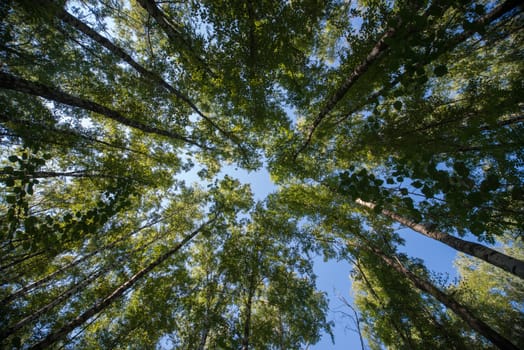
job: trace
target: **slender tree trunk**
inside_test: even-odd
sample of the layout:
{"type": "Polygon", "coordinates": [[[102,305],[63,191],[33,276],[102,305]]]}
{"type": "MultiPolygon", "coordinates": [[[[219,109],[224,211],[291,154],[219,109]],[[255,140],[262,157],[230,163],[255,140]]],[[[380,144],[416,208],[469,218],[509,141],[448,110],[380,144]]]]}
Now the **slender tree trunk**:
{"type": "Polygon", "coordinates": [[[33,252],[35,253],[26,254],[26,255],[7,264],[2,266],[0,266],[0,271],[3,271],[7,269],[22,263],[34,257],[42,255],[46,252],[44,251],[33,252]]]}
{"type": "MultiPolygon", "coordinates": [[[[511,257],[481,244],[464,240],[440,231],[430,229],[424,225],[415,222],[386,209],[382,209],[382,214],[408,227],[421,234],[445,244],[454,249],[478,258],[492,265],[500,268],[520,278],[524,279],[524,261],[511,257]]],[[[371,209],[375,209],[375,204],[357,199],[356,203],[371,209]]]]}
{"type": "Polygon", "coordinates": [[[356,309],[352,306],[348,300],[341,296],[339,299],[346,306],[353,312],[354,316],[353,317],[349,316],[354,320],[356,327],[356,332],[358,333],[361,347],[361,350],[365,350],[364,342],[360,324],[360,320],[359,315],[356,309]]]}
{"type": "Polygon", "coordinates": [[[203,331],[202,332],[198,348],[198,350],[205,350],[205,346],[207,342],[207,338],[209,333],[209,322],[206,318],[205,325],[205,327],[203,331]]]}
{"type": "Polygon", "coordinates": [[[183,52],[189,61],[196,60],[197,65],[212,77],[216,77],[216,74],[210,70],[209,65],[202,58],[195,54],[192,46],[188,39],[183,36],[182,29],[178,25],[168,20],[163,12],[158,7],[155,1],[151,0],[137,0],[138,4],[147,11],[147,12],[157,23],[165,33],[173,44],[182,43],[186,48],[189,53],[183,52]]]}
{"type": "MultiPolygon", "coordinates": [[[[63,177],[86,178],[101,178],[124,179],[124,177],[114,175],[92,172],[84,170],[80,170],[76,171],[66,172],[44,171],[36,171],[29,174],[25,175],[26,178],[50,178],[63,177]]],[[[9,173],[0,170],[0,177],[6,178],[10,178],[12,175],[9,173]]]]}
{"type": "MultiPolygon", "coordinates": [[[[390,38],[394,37],[396,33],[396,28],[389,28],[371,50],[364,60],[358,65],[326,103],[313,122],[312,126],[309,128],[306,140],[299,149],[295,152],[294,157],[306,149],[311,141],[313,134],[320,124],[343,98],[349,90],[371,66],[374,62],[378,61],[389,47],[386,42],[390,38]]],[[[519,5],[520,0],[508,0],[498,6],[475,22],[474,24],[478,26],[484,26],[496,20],[519,5]]],[[[456,46],[468,38],[476,32],[472,30],[464,32],[450,40],[446,48],[448,50],[456,46]]]]}
{"type": "Polygon", "coordinates": [[[97,250],[78,259],[68,264],[48,275],[36,281],[25,286],[1,300],[0,303],[5,305],[29,291],[39,287],[60,273],[67,270],[72,267],[76,266],[90,257],[100,252],[97,250]]]}
{"type": "Polygon", "coordinates": [[[157,74],[147,69],[134,60],[134,59],[121,48],[117,46],[105,37],[101,35],[86,24],[62,8],[57,11],[57,16],[59,19],[75,28],[87,36],[100,45],[104,47],[117,57],[118,57],[127,63],[144,77],[154,82],[167,90],[189,105],[196,113],[200,115],[202,114],[188,98],[175,88],[164,80],[157,74]]]}
{"type": "Polygon", "coordinates": [[[55,298],[50,302],[32,313],[21,320],[15,324],[7,328],[0,333],[0,339],[4,339],[8,337],[13,334],[21,328],[27,325],[33,321],[37,319],[44,313],[48,311],[54,307],[58,305],[80,290],[81,290],[87,286],[96,279],[105,273],[108,269],[102,269],[97,271],[93,274],[83,280],[79,283],[68,289],[64,292],[55,298]]]}
{"type": "Polygon", "coordinates": [[[150,126],[129,118],[116,111],[92,101],[84,99],[71,95],[56,88],[50,87],[40,83],[27,80],[4,72],[0,72],[0,88],[26,93],[31,95],[38,96],[74,107],[77,107],[97,113],[122,124],[146,133],[154,134],[183,141],[187,143],[204,149],[208,149],[208,147],[177,133],[150,126]]]}
{"type": "Polygon", "coordinates": [[[59,274],[73,267],[78,265],[93,256],[99,253],[100,251],[109,249],[115,246],[116,244],[146,228],[151,227],[163,220],[159,219],[146,224],[135,230],[125,235],[109,244],[86,255],[69,263],[46,276],[36,281],[25,286],[1,300],[0,304],[6,305],[13,300],[23,295],[29,291],[39,287],[59,274]]]}
{"type": "Polygon", "coordinates": [[[198,108],[190,99],[177,89],[166,81],[158,74],[147,69],[134,60],[134,59],[121,48],[115,45],[109,40],[72,15],[62,8],[58,11],[57,15],[62,21],[69,24],[93,40],[107,49],[116,56],[120,58],[131,66],[145,78],[160,86],[191,107],[191,109],[208,123],[227,137],[231,138],[231,135],[215,123],[198,108]]]}
{"type": "MultiPolygon", "coordinates": [[[[56,128],[29,120],[20,119],[10,116],[0,113],[0,121],[12,123],[24,126],[24,128],[46,130],[44,139],[41,135],[35,137],[31,136],[33,140],[44,143],[70,147],[78,145],[82,142],[88,142],[91,148],[95,143],[111,149],[116,149],[136,154],[158,161],[162,161],[162,160],[150,152],[146,152],[121,145],[107,141],[84,134],[82,134],[80,130],[73,130],[65,126],[62,128],[56,128]]],[[[28,135],[24,135],[24,140],[28,138],[28,135]]],[[[15,137],[21,137],[17,133],[15,137]]]]}
{"type": "Polygon", "coordinates": [[[67,324],[62,327],[28,349],[34,350],[39,349],[44,349],[49,347],[57,341],[61,339],[76,328],[84,323],[92,317],[102,311],[110,305],[125,292],[135,285],[135,283],[149,273],[149,272],[172,256],[194,238],[203,228],[216,220],[216,217],[205,223],[188,235],[179,243],[174,247],[162,255],[146,267],[138,272],[117,288],[110,294],[67,324]]]}
{"type": "Polygon", "coordinates": [[[248,295],[245,307],[245,311],[246,313],[245,317],[243,334],[242,343],[242,350],[249,350],[249,344],[251,329],[251,324],[252,304],[255,291],[255,281],[256,277],[254,271],[252,271],[250,278],[248,289],[248,295]]]}
{"type": "MultiPolygon", "coordinates": [[[[62,139],[64,134],[67,137],[71,137],[75,139],[81,139],[90,143],[96,143],[104,146],[134,153],[154,159],[156,158],[148,153],[114,144],[86,135],[82,134],[77,130],[74,131],[70,129],[62,129],[51,127],[42,123],[38,123],[28,120],[18,119],[0,112],[0,121],[14,123],[28,128],[45,130],[46,137],[51,137],[53,140],[47,139],[44,141],[49,144],[68,145],[72,141],[56,140],[58,139],[62,139]]],[[[42,139],[34,139],[40,141],[42,139]]]]}
{"type": "Polygon", "coordinates": [[[278,334],[279,342],[279,349],[282,350],[286,350],[284,346],[284,340],[285,333],[283,321],[280,313],[278,313],[279,330],[278,334]]]}
{"type": "Polygon", "coordinates": [[[493,329],[487,324],[472,314],[471,311],[440,290],[430,282],[419,277],[414,274],[402,265],[396,256],[390,257],[385,254],[380,250],[369,245],[360,247],[366,250],[377,256],[389,266],[404,276],[414,284],[420,290],[431,295],[452,311],[470,326],[474,330],[499,348],[505,350],[518,350],[518,348],[507,339],[493,329]]]}
{"type": "Polygon", "coordinates": [[[364,73],[368,71],[372,64],[378,60],[389,47],[386,43],[387,39],[394,37],[396,30],[393,28],[389,28],[371,50],[364,60],[358,65],[335,92],[333,95],[325,104],[314,120],[312,126],[309,128],[306,140],[300,148],[296,152],[294,156],[296,158],[298,154],[305,150],[311,141],[313,134],[320,124],[335,107],[338,103],[346,94],[349,90],[361,77],[364,73]]]}
{"type": "MultiPolygon", "coordinates": [[[[365,283],[373,296],[384,310],[385,306],[383,301],[375,290],[360,264],[358,260],[353,262],[354,266],[358,269],[365,283]]],[[[404,330],[401,326],[397,324],[397,320],[391,318],[387,318],[400,337],[403,341],[405,346],[409,349],[415,349],[411,338],[404,330]]]]}

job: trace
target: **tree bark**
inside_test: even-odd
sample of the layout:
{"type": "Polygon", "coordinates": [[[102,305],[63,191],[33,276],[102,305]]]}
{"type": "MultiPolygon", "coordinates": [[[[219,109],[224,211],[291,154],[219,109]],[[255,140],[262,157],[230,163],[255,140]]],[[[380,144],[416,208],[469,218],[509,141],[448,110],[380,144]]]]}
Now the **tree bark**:
{"type": "Polygon", "coordinates": [[[377,256],[389,266],[404,276],[416,286],[420,290],[431,295],[452,311],[474,330],[500,349],[507,350],[518,350],[518,348],[507,339],[493,329],[487,324],[473,315],[471,311],[440,290],[430,282],[417,276],[402,265],[396,256],[390,257],[385,254],[380,250],[372,246],[369,245],[360,247],[368,251],[377,256]]]}
{"type": "MultiPolygon", "coordinates": [[[[76,171],[65,172],[47,171],[36,171],[32,173],[25,175],[25,178],[52,178],[63,177],[86,178],[99,178],[126,179],[123,177],[107,174],[92,172],[84,170],[80,170],[76,171]]],[[[11,178],[15,179],[12,174],[4,171],[0,171],[0,177],[7,178],[11,178]]]]}
{"type": "MultiPolygon", "coordinates": [[[[440,231],[430,229],[424,225],[415,222],[386,209],[382,209],[381,213],[386,216],[402,224],[423,235],[445,244],[454,249],[475,257],[480,259],[492,265],[502,269],[520,278],[524,279],[524,261],[511,257],[481,244],[464,240],[440,231]]],[[[367,208],[374,209],[376,205],[373,203],[367,202],[357,199],[356,203],[367,208]]]]}
{"type": "MultiPolygon", "coordinates": [[[[45,130],[46,137],[55,136],[52,140],[46,139],[46,143],[61,145],[68,144],[67,141],[57,140],[64,138],[61,136],[71,137],[75,139],[80,139],[92,143],[96,143],[108,147],[130,152],[154,159],[157,159],[150,154],[138,150],[115,144],[80,133],[80,131],[67,128],[62,129],[49,126],[42,123],[37,123],[29,120],[19,119],[15,117],[9,116],[0,112],[0,121],[21,125],[29,129],[38,129],[45,130]]],[[[23,138],[26,139],[28,135],[24,135],[23,138]]],[[[19,137],[21,136],[17,135],[15,136],[19,137]]],[[[34,140],[39,140],[35,138],[34,140]]]]}
{"type": "Polygon", "coordinates": [[[27,80],[4,72],[0,72],[0,88],[26,93],[31,95],[38,96],[74,107],[77,107],[97,113],[122,124],[146,133],[154,134],[174,139],[180,140],[203,149],[210,149],[208,147],[177,133],[152,127],[135,120],[130,119],[119,112],[111,109],[92,101],[84,99],[71,95],[56,88],[50,87],[40,83],[27,80]]]}
{"type": "Polygon", "coordinates": [[[76,328],[84,323],[92,317],[102,311],[110,305],[125,292],[132,287],[143,277],[156,267],[164,262],[189,242],[206,226],[216,220],[216,217],[205,223],[188,235],[179,243],[174,247],[162,255],[146,267],[135,274],[128,280],[122,284],[110,294],[70,322],[29,348],[30,350],[43,349],[50,347],[53,344],[64,337],[76,328]]]}
{"type": "Polygon", "coordinates": [[[53,278],[60,273],[66,270],[79,264],[87,259],[92,256],[98,253],[98,250],[97,250],[78,259],[68,264],[48,275],[36,281],[25,286],[13,293],[9,295],[0,301],[0,304],[6,305],[17,298],[31,290],[37,288],[53,278]]]}
{"type": "Polygon", "coordinates": [[[361,350],[365,350],[364,342],[361,328],[360,323],[360,319],[359,315],[357,311],[350,303],[347,299],[341,296],[340,295],[339,299],[341,302],[353,312],[354,316],[346,315],[348,316],[353,320],[356,326],[356,333],[358,334],[360,342],[361,348],[361,350]]]}
{"type": "Polygon", "coordinates": [[[209,329],[208,320],[206,320],[205,325],[205,327],[201,334],[198,350],[205,350],[205,346],[207,342],[207,338],[209,333],[209,329]]]}
{"type": "MultiPolygon", "coordinates": [[[[373,286],[367,276],[359,261],[353,261],[354,266],[358,269],[366,285],[373,296],[377,301],[382,308],[386,307],[383,301],[375,290],[373,286]]],[[[393,318],[388,317],[388,321],[390,322],[392,326],[403,341],[406,348],[410,350],[414,349],[414,345],[412,340],[409,334],[405,334],[406,332],[402,329],[401,325],[397,324],[397,320],[391,319],[393,318]]]]}

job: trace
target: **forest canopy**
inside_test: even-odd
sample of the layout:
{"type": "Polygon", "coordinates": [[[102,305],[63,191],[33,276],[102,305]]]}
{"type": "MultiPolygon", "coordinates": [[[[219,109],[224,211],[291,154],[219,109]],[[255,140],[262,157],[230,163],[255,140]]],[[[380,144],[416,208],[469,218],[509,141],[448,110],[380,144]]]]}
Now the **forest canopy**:
{"type": "Polygon", "coordinates": [[[326,294],[318,289],[313,266],[314,257],[350,262],[353,302],[347,306],[363,349],[515,349],[524,348],[524,81],[523,8],[519,1],[407,0],[292,0],[288,1],[156,0],[6,0],[0,2],[0,343],[2,349],[304,349],[333,333],[326,294]],[[406,239],[420,234],[431,244],[444,244],[457,251],[457,281],[443,280],[420,259],[402,252],[406,239]],[[277,190],[257,201],[249,184],[226,173],[234,167],[251,172],[267,169],[277,190]]]}

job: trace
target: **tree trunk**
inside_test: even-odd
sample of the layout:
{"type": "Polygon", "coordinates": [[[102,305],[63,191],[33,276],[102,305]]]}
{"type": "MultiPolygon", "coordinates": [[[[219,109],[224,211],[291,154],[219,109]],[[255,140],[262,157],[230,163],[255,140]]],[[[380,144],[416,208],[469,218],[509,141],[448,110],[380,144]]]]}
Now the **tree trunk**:
{"type": "Polygon", "coordinates": [[[13,293],[9,295],[0,301],[0,304],[6,305],[13,300],[19,297],[29,291],[39,287],[60,273],[70,268],[75,266],[84,261],[99,252],[97,250],[78,259],[62,267],[50,274],[36,281],[25,286],[13,293]]]}
{"type": "MultiPolygon", "coordinates": [[[[464,240],[440,231],[430,229],[424,225],[415,222],[386,209],[382,209],[381,213],[386,216],[410,228],[415,231],[428,237],[443,243],[454,249],[478,258],[492,265],[500,268],[520,278],[524,279],[524,261],[511,257],[481,244],[464,240]]],[[[356,202],[363,206],[371,209],[375,208],[375,204],[357,199],[356,202]]]]}
{"type": "MultiPolygon", "coordinates": [[[[306,149],[311,141],[313,134],[320,124],[328,115],[354,84],[370,67],[374,62],[378,60],[389,47],[386,42],[389,38],[395,37],[396,31],[394,28],[389,28],[383,35],[360,65],[357,66],[349,76],[326,103],[313,122],[312,126],[309,128],[306,140],[300,148],[295,152],[294,157],[306,149]]],[[[475,22],[474,24],[478,26],[484,26],[496,20],[519,5],[519,0],[508,0],[498,6],[475,22]]],[[[476,32],[472,30],[469,30],[462,33],[449,41],[447,48],[448,50],[456,46],[468,38],[476,32]]],[[[371,96],[375,96],[374,92],[371,96]]]]}
{"type": "Polygon", "coordinates": [[[39,349],[44,349],[49,347],[57,341],[63,338],[77,327],[83,324],[92,317],[105,309],[143,277],[156,267],[164,262],[184,246],[202,230],[206,226],[216,220],[216,217],[203,224],[186,237],[174,247],[162,255],[146,267],[138,272],[117,288],[110,294],[70,322],[28,349],[34,350],[39,349]]]}
{"type": "MultiPolygon", "coordinates": [[[[24,126],[25,128],[46,130],[46,137],[51,137],[52,139],[46,139],[45,143],[51,144],[64,145],[68,145],[68,140],[57,140],[59,139],[63,139],[63,135],[70,137],[83,140],[92,143],[100,144],[104,146],[134,153],[150,158],[155,159],[151,154],[134,149],[104,141],[81,133],[77,130],[72,130],[66,128],[62,129],[49,126],[42,123],[37,123],[30,120],[18,119],[0,112],[0,121],[12,123],[24,126]]],[[[34,138],[34,140],[42,140],[40,139],[34,138]]]]}
{"type": "Polygon", "coordinates": [[[152,127],[135,120],[129,118],[116,111],[92,101],[83,99],[69,94],[60,90],[37,82],[33,82],[4,72],[0,72],[0,88],[26,93],[31,95],[38,96],[74,107],[78,107],[87,110],[100,114],[119,123],[141,131],[147,133],[168,137],[168,138],[180,140],[203,149],[208,149],[208,147],[177,133],[152,127]]]}
{"type": "Polygon", "coordinates": [[[93,256],[99,253],[100,251],[109,249],[115,246],[116,244],[146,228],[151,227],[163,220],[159,219],[146,224],[116,240],[111,243],[92,252],[63,266],[55,271],[44,277],[36,281],[25,286],[1,300],[0,304],[6,305],[13,300],[19,297],[29,291],[39,287],[59,274],[83,262],[93,256]]]}
{"type": "Polygon", "coordinates": [[[60,9],[56,15],[64,22],[69,24],[93,40],[107,49],[112,53],[126,62],[145,78],[150,80],[165,89],[172,94],[191,107],[191,109],[208,123],[227,137],[231,137],[232,136],[216,124],[197,107],[190,99],[177,89],[167,82],[158,74],[147,69],[134,60],[134,59],[121,48],[117,46],[84,23],[63,9],[60,9]]]}
{"type": "Polygon", "coordinates": [[[354,316],[348,316],[353,319],[354,322],[356,326],[356,333],[358,334],[360,342],[361,348],[361,350],[365,350],[364,340],[363,337],[360,322],[360,318],[358,313],[356,309],[351,305],[349,301],[344,298],[344,297],[340,296],[339,299],[341,302],[353,312],[354,316]]]}
{"type": "MultiPolygon", "coordinates": [[[[388,317],[388,320],[396,331],[399,337],[403,340],[405,348],[410,350],[414,349],[414,345],[412,340],[410,336],[404,330],[401,325],[397,324],[397,320],[388,317]]],[[[373,286],[364,271],[359,261],[353,261],[354,266],[358,269],[366,285],[370,291],[373,296],[377,301],[382,308],[386,308],[384,302],[375,290],[373,286]]]]}
{"type": "Polygon", "coordinates": [[[46,252],[42,250],[43,251],[38,251],[33,253],[27,254],[22,257],[12,261],[6,265],[0,266],[0,271],[3,271],[7,269],[22,263],[32,258],[37,256],[42,255],[46,252]]]}
{"type": "MultiPolygon", "coordinates": [[[[166,90],[188,105],[198,115],[238,147],[247,160],[248,155],[248,151],[234,134],[225,130],[217,124],[210,118],[201,111],[191,99],[166,81],[158,74],[145,68],[133,59],[129,54],[80,20],[62,8],[55,8],[54,11],[59,19],[75,28],[93,40],[107,49],[116,56],[125,61],[145,78],[153,82],[166,90]]],[[[182,40],[187,48],[192,51],[190,43],[183,39],[182,34],[172,24],[168,22],[163,13],[158,8],[154,2],[146,0],[139,0],[140,5],[153,17],[166,33],[170,39],[176,42],[182,40]]],[[[207,64],[199,57],[191,55],[195,57],[201,67],[212,76],[216,76],[209,68],[207,64]]],[[[202,148],[207,148],[187,139],[184,141],[189,142],[202,148]]],[[[52,2],[48,2],[45,6],[53,6],[52,2]]]]}
{"type": "Polygon", "coordinates": [[[207,342],[207,338],[209,333],[209,329],[208,320],[206,320],[204,329],[202,332],[199,345],[198,348],[198,350],[205,350],[205,346],[207,342]]]}
{"type": "Polygon", "coordinates": [[[62,8],[57,11],[57,16],[59,19],[75,28],[94,41],[107,49],[113,54],[127,63],[144,77],[152,81],[161,86],[171,93],[177,96],[181,100],[190,105],[195,112],[200,115],[201,113],[188,98],[175,88],[164,80],[157,74],[147,69],[134,60],[134,59],[121,48],[117,46],[105,37],[101,35],[83,22],[62,8]]]}
{"type": "Polygon", "coordinates": [[[68,289],[50,302],[32,313],[21,320],[15,324],[7,328],[0,333],[0,339],[4,339],[8,337],[13,334],[21,328],[27,325],[31,322],[37,319],[44,313],[48,311],[54,307],[58,305],[77,292],[87,286],[97,278],[104,274],[108,269],[102,269],[97,271],[93,274],[83,280],[79,283],[68,289]]]}
{"type": "MultiPolygon", "coordinates": [[[[87,171],[89,170],[79,170],[77,171],[64,172],[46,171],[35,171],[31,173],[26,174],[24,178],[32,178],[36,179],[41,178],[53,178],[62,177],[85,178],[101,178],[122,179],[126,178],[114,175],[92,172],[87,171]]],[[[0,171],[0,177],[3,179],[10,179],[8,178],[16,179],[16,177],[13,177],[11,173],[0,171]]]]}
{"type": "Polygon", "coordinates": [[[249,341],[251,329],[251,323],[252,303],[255,290],[255,274],[253,270],[249,282],[248,292],[248,296],[245,307],[246,311],[242,341],[242,350],[249,350],[249,341]]]}
{"type": "Polygon", "coordinates": [[[163,12],[158,7],[155,1],[151,0],[137,0],[138,4],[153,18],[165,33],[173,44],[177,45],[178,43],[182,43],[186,48],[189,53],[183,52],[189,61],[196,60],[197,65],[212,77],[216,77],[216,74],[210,70],[209,65],[200,57],[194,53],[194,50],[190,42],[184,36],[181,31],[182,29],[176,24],[168,20],[163,12]]]}
{"type": "Polygon", "coordinates": [[[364,60],[360,63],[346,79],[341,86],[337,89],[332,97],[327,101],[322,109],[314,120],[312,126],[309,128],[306,140],[300,148],[296,152],[294,156],[296,158],[298,154],[305,150],[308,146],[316,129],[338,103],[346,94],[349,90],[371,66],[375,62],[376,62],[389,47],[386,43],[387,39],[391,38],[395,35],[396,31],[394,28],[389,28],[371,50],[364,60]]]}
{"type": "Polygon", "coordinates": [[[392,258],[387,256],[380,250],[368,245],[360,247],[369,251],[377,256],[388,265],[411,281],[416,287],[422,291],[431,295],[452,311],[464,321],[474,330],[487,339],[499,348],[506,350],[519,350],[516,346],[481,320],[475,317],[470,310],[456,301],[450,296],[440,290],[430,282],[419,277],[414,274],[402,265],[396,257],[392,258]]]}

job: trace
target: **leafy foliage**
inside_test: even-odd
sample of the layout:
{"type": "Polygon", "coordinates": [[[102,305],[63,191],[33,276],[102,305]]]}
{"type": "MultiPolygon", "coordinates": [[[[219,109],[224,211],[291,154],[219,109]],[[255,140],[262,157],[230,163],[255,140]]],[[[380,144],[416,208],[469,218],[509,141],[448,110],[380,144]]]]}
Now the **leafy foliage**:
{"type": "Polygon", "coordinates": [[[441,284],[421,260],[397,253],[403,242],[396,220],[448,237],[456,235],[489,244],[506,243],[507,255],[520,261],[524,218],[522,84],[522,7],[518,1],[344,1],[340,0],[258,1],[50,1],[4,1],[0,3],[0,197],[0,345],[6,348],[183,348],[300,349],[331,333],[326,294],[317,290],[311,259],[314,255],[353,261],[353,289],[369,348],[489,348],[494,344],[522,345],[522,311],[518,263],[509,276],[493,266],[463,257],[458,260],[461,283],[441,284]],[[250,186],[226,174],[232,165],[252,172],[266,166],[279,189],[262,201],[254,201],[250,186]],[[186,184],[199,176],[200,184],[186,184]]]}

